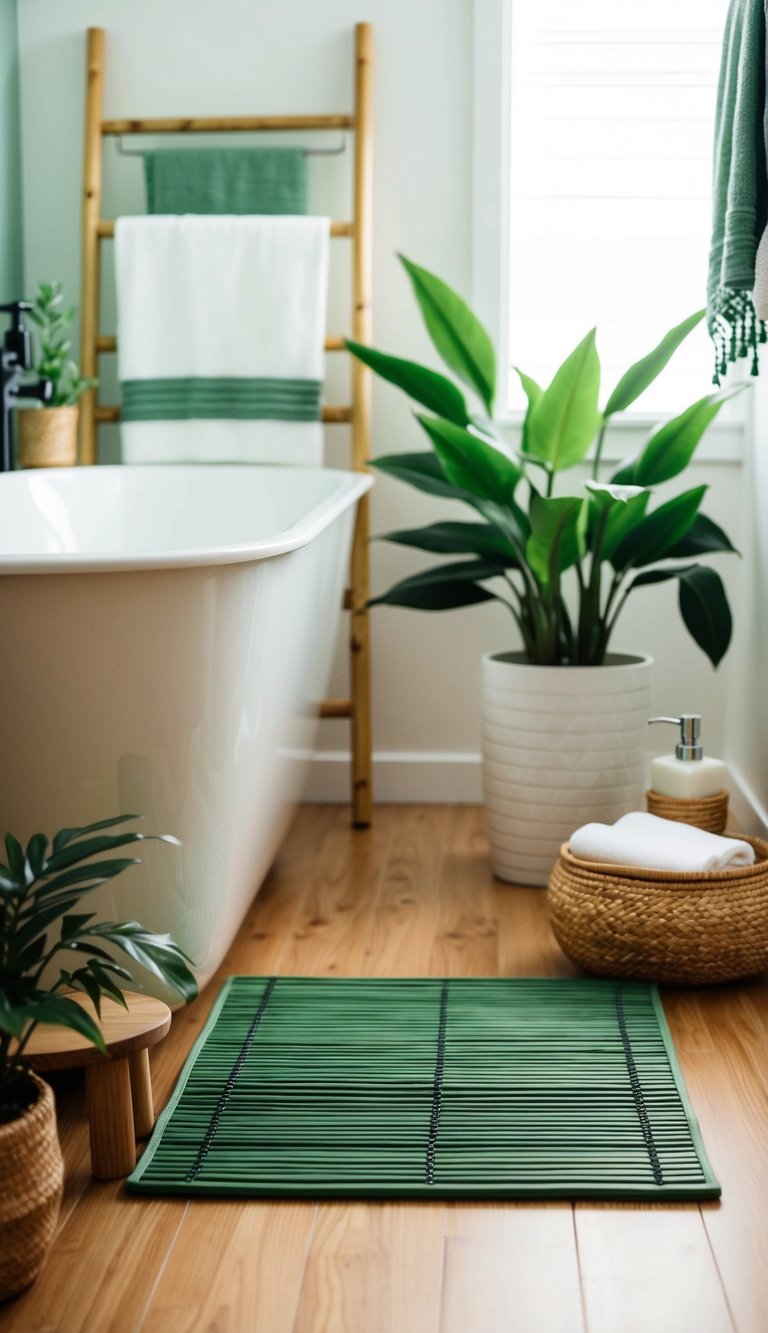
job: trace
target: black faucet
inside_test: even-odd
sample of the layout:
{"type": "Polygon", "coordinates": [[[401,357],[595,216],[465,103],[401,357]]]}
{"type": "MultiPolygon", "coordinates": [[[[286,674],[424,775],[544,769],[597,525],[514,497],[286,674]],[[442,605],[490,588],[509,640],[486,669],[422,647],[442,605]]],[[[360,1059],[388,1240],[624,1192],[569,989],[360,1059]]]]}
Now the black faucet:
{"type": "Polygon", "coordinates": [[[36,399],[43,403],[50,401],[53,387],[51,381],[43,379],[33,383],[23,384],[19,382],[22,374],[32,366],[32,350],[30,334],[24,325],[24,311],[31,309],[31,302],[15,301],[7,304],[0,304],[0,311],[11,314],[11,326],[4,334],[1,357],[1,388],[2,406],[0,414],[0,472],[10,471],[13,465],[12,456],[11,410],[19,399],[36,399]]]}

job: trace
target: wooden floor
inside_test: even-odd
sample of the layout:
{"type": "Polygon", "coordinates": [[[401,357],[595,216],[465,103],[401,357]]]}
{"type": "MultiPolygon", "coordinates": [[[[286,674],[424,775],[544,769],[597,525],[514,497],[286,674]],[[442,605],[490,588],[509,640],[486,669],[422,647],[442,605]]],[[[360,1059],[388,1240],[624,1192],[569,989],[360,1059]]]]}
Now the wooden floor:
{"type": "MultiPolygon", "coordinates": [[[[359,1203],[168,1201],[125,1197],[120,1183],[94,1183],[90,1178],[82,1092],[75,1074],[56,1086],[68,1181],[59,1232],[43,1275],[29,1292],[0,1309],[0,1330],[16,1331],[197,1333],[548,1333],[768,1333],[768,981],[707,991],[665,992],[665,1005],[689,1089],[723,1193],[722,1202],[702,1205],[359,1203]]],[[[543,893],[502,885],[490,876],[479,809],[450,807],[382,807],[370,832],[352,832],[344,808],[305,807],[299,816],[221,971],[195,1004],[176,1015],[170,1036],[152,1052],[157,1106],[163,1104],[224,976],[238,972],[334,975],[568,975],[572,971],[549,933],[543,893]]]]}

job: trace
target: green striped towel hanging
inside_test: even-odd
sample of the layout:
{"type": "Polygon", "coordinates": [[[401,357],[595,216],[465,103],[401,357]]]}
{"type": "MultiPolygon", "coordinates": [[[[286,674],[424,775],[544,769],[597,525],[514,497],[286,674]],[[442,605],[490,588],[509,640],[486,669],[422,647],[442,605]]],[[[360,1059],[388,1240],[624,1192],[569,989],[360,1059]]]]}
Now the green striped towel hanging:
{"type": "Polygon", "coordinates": [[[259,420],[320,421],[322,381],[310,379],[254,377],[191,377],[122,380],[122,418],[124,422],[191,420],[259,420]]]}
{"type": "Polygon", "coordinates": [[[299,148],[183,148],[148,151],[144,156],[148,214],[305,214],[307,210],[307,170],[304,150],[299,148]]]}
{"type": "Polygon", "coordinates": [[[766,109],[765,84],[766,32],[764,0],[731,0],[726,20],[717,93],[713,178],[713,217],[707,292],[708,328],[715,345],[714,383],[718,384],[732,362],[750,356],[752,375],[759,373],[758,345],[766,341],[766,325],[757,317],[752,296],[758,245],[768,216],[768,173],[764,124],[766,109]]]}

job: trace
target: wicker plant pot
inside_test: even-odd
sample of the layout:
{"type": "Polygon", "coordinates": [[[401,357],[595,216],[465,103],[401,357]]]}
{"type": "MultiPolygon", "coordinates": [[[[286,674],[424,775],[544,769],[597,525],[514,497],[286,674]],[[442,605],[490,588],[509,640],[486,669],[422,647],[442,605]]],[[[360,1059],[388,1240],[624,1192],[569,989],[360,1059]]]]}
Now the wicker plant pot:
{"type": "Polygon", "coordinates": [[[711,984],[753,975],[768,967],[768,843],[748,837],[757,857],[755,865],[703,873],[665,872],[602,864],[575,859],[564,844],[549,881],[548,900],[553,931],[564,952],[585,971],[605,976],[624,977],[676,984],[711,984]]]}
{"type": "Polygon", "coordinates": [[[49,1085],[35,1075],[29,1075],[39,1092],[35,1103],[16,1120],[0,1125],[0,1301],[26,1288],[39,1274],[55,1232],[63,1188],[63,1162],[58,1138],[53,1094],[49,1085]]]}
{"type": "Polygon", "coordinates": [[[726,827],[728,815],[729,792],[725,789],[713,796],[691,799],[678,798],[663,795],[653,790],[646,791],[646,802],[649,813],[659,817],[685,823],[716,834],[722,834],[726,827]]]}
{"type": "Polygon", "coordinates": [[[21,468],[64,466],[74,466],[77,461],[77,446],[78,406],[61,406],[50,408],[27,408],[17,412],[18,440],[18,463],[21,468]]]}

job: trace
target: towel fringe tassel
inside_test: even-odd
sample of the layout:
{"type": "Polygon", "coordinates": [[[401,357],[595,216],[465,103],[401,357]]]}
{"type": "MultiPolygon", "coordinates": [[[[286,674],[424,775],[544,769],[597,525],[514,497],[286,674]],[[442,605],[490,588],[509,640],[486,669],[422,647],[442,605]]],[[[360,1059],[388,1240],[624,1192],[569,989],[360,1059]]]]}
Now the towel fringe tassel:
{"type": "Polygon", "coordinates": [[[734,365],[737,360],[751,356],[750,374],[757,377],[759,370],[758,346],[768,341],[768,329],[765,321],[758,319],[750,291],[721,288],[716,291],[710,306],[708,329],[715,346],[715,363],[713,382],[719,388],[722,378],[726,375],[729,363],[734,365]]]}

